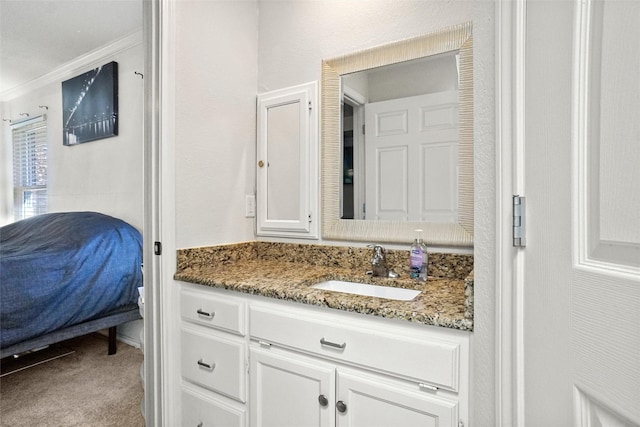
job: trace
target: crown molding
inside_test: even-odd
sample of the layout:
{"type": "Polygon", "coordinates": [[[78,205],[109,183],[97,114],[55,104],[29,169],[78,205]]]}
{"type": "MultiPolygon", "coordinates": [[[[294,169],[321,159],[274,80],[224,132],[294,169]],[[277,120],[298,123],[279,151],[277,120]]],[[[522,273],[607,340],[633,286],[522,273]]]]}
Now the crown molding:
{"type": "Polygon", "coordinates": [[[30,81],[7,90],[0,92],[0,102],[6,102],[41,88],[47,85],[65,80],[78,74],[88,68],[100,66],[106,60],[119,53],[143,43],[143,36],[142,29],[136,32],[118,39],[113,42],[78,57],[66,63],[46,74],[30,81]]]}

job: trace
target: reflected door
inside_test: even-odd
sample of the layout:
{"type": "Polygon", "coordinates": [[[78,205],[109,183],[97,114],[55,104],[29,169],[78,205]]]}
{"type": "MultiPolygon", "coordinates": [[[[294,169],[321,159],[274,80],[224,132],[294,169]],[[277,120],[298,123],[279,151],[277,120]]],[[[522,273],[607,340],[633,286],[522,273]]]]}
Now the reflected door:
{"type": "Polygon", "coordinates": [[[386,220],[422,221],[442,223],[456,222],[458,218],[458,94],[456,90],[371,103],[365,105],[366,191],[367,219],[386,220]]]}

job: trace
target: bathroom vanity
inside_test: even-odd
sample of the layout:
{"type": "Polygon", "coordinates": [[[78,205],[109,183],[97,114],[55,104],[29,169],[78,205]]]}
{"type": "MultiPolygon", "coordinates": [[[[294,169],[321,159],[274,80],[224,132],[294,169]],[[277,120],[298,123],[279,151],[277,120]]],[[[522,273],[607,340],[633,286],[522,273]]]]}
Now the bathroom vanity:
{"type": "Polygon", "coordinates": [[[417,282],[408,278],[407,251],[388,251],[388,263],[401,274],[396,280],[366,275],[371,249],[259,242],[248,243],[182,250],[178,254],[178,268],[175,277],[181,287],[180,299],[181,315],[182,425],[213,425],[211,421],[234,426],[302,426],[395,425],[446,426],[468,425],[470,332],[473,328],[472,298],[473,292],[473,255],[431,254],[429,282],[417,282]],[[311,288],[315,284],[327,280],[339,280],[420,290],[420,294],[409,302],[311,288]]]}

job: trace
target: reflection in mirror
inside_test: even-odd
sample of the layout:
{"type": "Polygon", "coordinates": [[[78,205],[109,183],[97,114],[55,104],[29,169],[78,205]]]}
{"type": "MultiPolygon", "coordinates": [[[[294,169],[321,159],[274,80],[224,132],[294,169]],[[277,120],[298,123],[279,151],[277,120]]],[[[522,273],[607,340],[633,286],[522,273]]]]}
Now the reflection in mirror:
{"type": "Polygon", "coordinates": [[[458,51],[366,70],[341,76],[342,104],[342,154],[343,172],[341,206],[341,219],[349,219],[457,222],[458,182],[458,51]]]}
{"type": "Polygon", "coordinates": [[[322,72],[322,234],[325,239],[402,243],[411,242],[416,228],[425,229],[425,239],[429,245],[465,247],[473,247],[473,92],[472,23],[465,23],[444,30],[324,61],[322,72]],[[406,138],[400,136],[412,132],[417,136],[406,138]]]}

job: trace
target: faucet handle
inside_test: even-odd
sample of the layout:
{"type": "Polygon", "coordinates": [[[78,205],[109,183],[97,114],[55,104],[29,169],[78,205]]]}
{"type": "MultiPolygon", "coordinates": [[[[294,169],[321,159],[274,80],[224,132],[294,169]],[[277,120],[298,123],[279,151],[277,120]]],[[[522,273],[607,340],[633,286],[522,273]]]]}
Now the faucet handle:
{"type": "Polygon", "coordinates": [[[380,244],[367,244],[368,249],[369,248],[373,248],[377,253],[377,251],[381,251],[384,252],[385,250],[385,248],[380,244]]]}

